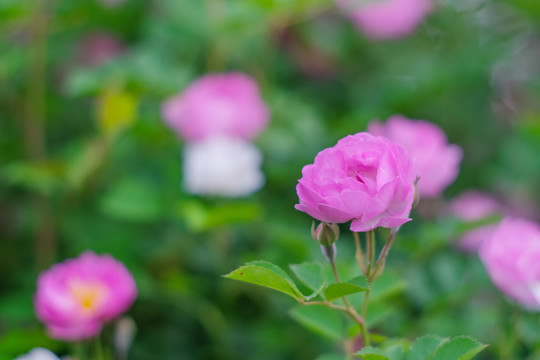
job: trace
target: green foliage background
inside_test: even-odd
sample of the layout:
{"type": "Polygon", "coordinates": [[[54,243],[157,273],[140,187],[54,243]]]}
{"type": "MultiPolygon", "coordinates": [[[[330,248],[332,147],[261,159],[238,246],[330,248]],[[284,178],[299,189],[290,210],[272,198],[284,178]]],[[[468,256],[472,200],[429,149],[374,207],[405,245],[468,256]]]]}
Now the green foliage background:
{"type": "MultiPolygon", "coordinates": [[[[131,0],[109,7],[96,0],[44,1],[0,0],[0,359],[10,359],[36,346],[46,346],[62,355],[71,350],[67,344],[50,340],[33,314],[32,298],[38,273],[52,264],[88,249],[110,253],[126,264],[136,278],[140,295],[130,313],[138,328],[130,359],[312,359],[324,353],[338,353],[345,322],[333,314],[313,315],[281,294],[219,277],[248,261],[266,259],[287,268],[288,264],[324,259],[310,236],[311,219],[293,209],[297,200],[294,188],[303,165],[312,162],[316,153],[346,135],[364,130],[370,119],[385,119],[393,113],[432,121],[443,128],[451,142],[461,146],[465,154],[459,177],[440,200],[425,200],[401,232],[389,259],[388,274],[381,280],[379,297],[374,296],[370,320],[376,333],[412,339],[426,333],[443,336],[470,335],[490,346],[478,359],[540,359],[540,320],[537,314],[519,311],[494,289],[477,257],[458,252],[453,244],[464,225],[444,215],[445,202],[468,188],[488,191],[532,220],[540,220],[540,8],[538,0],[439,0],[436,9],[411,37],[378,43],[366,40],[329,0],[131,0]],[[260,192],[243,199],[206,199],[188,195],[181,189],[181,143],[164,124],[160,115],[161,102],[206,72],[243,71],[256,78],[272,113],[271,125],[257,142],[265,156],[266,185],[260,192]],[[86,66],[79,56],[82,39],[97,32],[108,33],[126,43],[124,53],[99,66],[86,66]],[[99,104],[109,90],[125,95],[137,114],[112,130],[99,123],[99,104]]],[[[352,239],[347,233],[338,242],[340,265],[345,269],[354,259],[352,239]]],[[[113,99],[108,111],[125,115],[113,99]]]]}

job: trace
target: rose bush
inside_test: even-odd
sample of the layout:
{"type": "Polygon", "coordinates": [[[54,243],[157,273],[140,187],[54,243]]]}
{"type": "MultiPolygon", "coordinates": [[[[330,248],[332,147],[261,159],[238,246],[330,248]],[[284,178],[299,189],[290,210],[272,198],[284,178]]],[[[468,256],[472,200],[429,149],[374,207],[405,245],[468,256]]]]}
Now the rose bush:
{"type": "Polygon", "coordinates": [[[351,231],[366,231],[379,227],[395,228],[410,220],[408,216],[411,209],[414,196],[414,167],[405,150],[401,147],[382,137],[376,137],[367,133],[358,133],[339,140],[337,144],[320,152],[315,158],[314,164],[306,165],[302,170],[302,176],[296,187],[299,199],[296,209],[302,211],[323,222],[342,223],[352,220],[351,231]]]}

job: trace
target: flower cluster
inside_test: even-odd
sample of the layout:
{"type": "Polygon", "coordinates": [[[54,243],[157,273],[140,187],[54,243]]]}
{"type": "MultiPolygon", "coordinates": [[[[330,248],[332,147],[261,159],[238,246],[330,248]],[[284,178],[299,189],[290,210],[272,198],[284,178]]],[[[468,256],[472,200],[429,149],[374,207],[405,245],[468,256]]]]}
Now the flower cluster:
{"type": "Polygon", "coordinates": [[[98,255],[88,251],[73,259],[69,259],[53,266],[39,276],[34,301],[37,317],[46,325],[48,334],[53,338],[62,340],[73,341],[90,338],[99,334],[104,323],[115,318],[127,310],[136,298],[137,291],[134,279],[125,266],[109,255],[98,255]]]}
{"type": "Polygon", "coordinates": [[[222,74],[208,74],[195,81],[186,89],[165,102],[162,110],[165,121],[188,144],[184,153],[184,187],[188,192],[201,195],[241,196],[249,194],[259,189],[264,184],[264,176],[260,170],[262,157],[259,150],[250,142],[262,132],[269,122],[269,110],[261,98],[256,82],[245,74],[234,72],[222,74]]]}

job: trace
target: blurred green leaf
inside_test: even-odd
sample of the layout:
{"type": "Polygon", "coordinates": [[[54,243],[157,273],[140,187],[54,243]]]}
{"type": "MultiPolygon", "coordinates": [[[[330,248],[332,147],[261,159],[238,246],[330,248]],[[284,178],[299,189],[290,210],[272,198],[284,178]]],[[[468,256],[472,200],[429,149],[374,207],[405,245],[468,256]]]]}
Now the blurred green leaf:
{"type": "Polygon", "coordinates": [[[25,162],[6,164],[1,170],[1,174],[8,184],[24,187],[28,190],[35,191],[44,195],[50,195],[56,191],[62,189],[64,167],[62,163],[48,162],[33,163],[25,162]]]}
{"type": "Polygon", "coordinates": [[[100,200],[100,208],[103,213],[114,218],[133,221],[155,221],[165,214],[165,204],[157,187],[151,183],[140,179],[125,179],[116,183],[104,194],[100,200]]]}
{"type": "Polygon", "coordinates": [[[300,323],[309,329],[325,337],[339,342],[343,336],[344,327],[343,318],[340,313],[323,305],[300,305],[295,307],[291,311],[291,316],[300,323]]]}
{"type": "Polygon", "coordinates": [[[307,286],[315,292],[310,295],[305,298],[308,300],[318,295],[324,288],[326,284],[326,280],[324,278],[322,268],[319,263],[309,262],[305,262],[300,264],[291,264],[290,267],[298,278],[307,286]]]}

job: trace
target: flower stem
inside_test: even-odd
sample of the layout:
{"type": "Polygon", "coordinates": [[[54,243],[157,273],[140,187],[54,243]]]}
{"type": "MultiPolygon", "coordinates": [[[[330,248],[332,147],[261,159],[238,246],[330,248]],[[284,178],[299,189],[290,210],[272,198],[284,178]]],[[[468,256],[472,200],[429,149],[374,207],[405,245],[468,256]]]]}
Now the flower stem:
{"type": "Polygon", "coordinates": [[[383,248],[375,265],[375,268],[373,272],[370,277],[370,281],[371,281],[377,278],[381,274],[384,269],[387,257],[392,244],[395,238],[395,232],[392,231],[383,248]]]}
{"type": "Polygon", "coordinates": [[[355,255],[357,262],[363,273],[366,274],[366,268],[364,262],[363,254],[359,236],[357,232],[353,232],[353,235],[355,243],[356,250],[355,255]]]}
{"type": "MultiPolygon", "coordinates": [[[[364,299],[362,307],[361,316],[365,320],[367,314],[371,289],[372,277],[372,269],[375,257],[375,234],[374,230],[371,230],[366,233],[366,249],[368,265],[364,273],[368,281],[369,287],[364,294],[364,299]]],[[[365,325],[365,333],[362,334],[364,341],[365,346],[370,346],[369,334],[369,330],[366,323],[365,325]]]]}
{"type": "Polygon", "coordinates": [[[371,277],[371,273],[373,266],[375,255],[375,237],[374,230],[371,230],[366,233],[366,244],[367,262],[367,266],[366,273],[365,274],[368,279],[368,281],[371,277]]]}
{"type": "Polygon", "coordinates": [[[87,358],[85,355],[84,347],[85,347],[83,342],[82,341],[78,341],[78,342],[73,343],[73,354],[75,355],[75,359],[78,360],[86,360],[87,358]]]}
{"type": "MultiPolygon", "coordinates": [[[[364,317],[359,315],[356,311],[351,305],[347,298],[344,295],[342,298],[345,305],[343,310],[359,325],[360,331],[364,340],[364,344],[369,346],[369,339],[368,332],[364,317]]],[[[341,282],[338,270],[334,260],[333,259],[329,259],[336,282],[339,283],[341,282]]]]}
{"type": "Polygon", "coordinates": [[[103,360],[105,359],[104,354],[101,337],[101,334],[97,335],[94,342],[95,358],[95,360],[103,360]]]}

